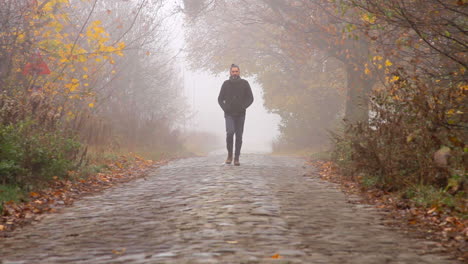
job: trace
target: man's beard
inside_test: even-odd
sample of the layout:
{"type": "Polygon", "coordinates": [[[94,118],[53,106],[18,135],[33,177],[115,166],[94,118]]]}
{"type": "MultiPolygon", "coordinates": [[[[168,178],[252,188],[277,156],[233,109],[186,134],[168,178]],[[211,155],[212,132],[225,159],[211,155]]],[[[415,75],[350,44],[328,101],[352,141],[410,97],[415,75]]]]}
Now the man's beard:
{"type": "Polygon", "coordinates": [[[230,80],[236,80],[240,79],[240,76],[238,75],[231,75],[230,78],[230,80]]]}

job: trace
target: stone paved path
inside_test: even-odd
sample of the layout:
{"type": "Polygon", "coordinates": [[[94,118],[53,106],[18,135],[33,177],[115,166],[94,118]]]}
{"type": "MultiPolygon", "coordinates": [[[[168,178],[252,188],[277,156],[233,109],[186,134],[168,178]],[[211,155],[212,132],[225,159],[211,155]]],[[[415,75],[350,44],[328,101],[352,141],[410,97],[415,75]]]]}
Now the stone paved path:
{"type": "Polygon", "coordinates": [[[441,256],[428,253],[435,248],[434,243],[411,239],[382,225],[382,215],[371,207],[350,203],[335,185],[322,181],[317,177],[304,175],[306,170],[301,160],[290,158],[255,155],[243,155],[241,167],[222,165],[224,156],[213,156],[180,160],[158,169],[149,177],[125,184],[79,201],[72,207],[64,209],[61,213],[48,215],[43,221],[16,231],[14,238],[0,240],[0,263],[454,263],[441,256]],[[269,258],[277,253],[283,258],[277,259],[269,258]]]}

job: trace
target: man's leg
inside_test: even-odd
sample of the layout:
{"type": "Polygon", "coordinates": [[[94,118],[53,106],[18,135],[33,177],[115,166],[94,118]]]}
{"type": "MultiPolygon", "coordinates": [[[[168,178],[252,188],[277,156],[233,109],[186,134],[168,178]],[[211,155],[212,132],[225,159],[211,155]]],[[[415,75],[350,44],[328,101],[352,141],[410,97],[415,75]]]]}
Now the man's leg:
{"type": "Polygon", "coordinates": [[[226,164],[230,164],[232,162],[233,152],[233,139],[235,131],[235,123],[233,117],[228,115],[225,115],[226,131],[226,145],[228,153],[228,157],[226,161],[226,164]]]}
{"type": "Polygon", "coordinates": [[[239,160],[241,150],[243,139],[243,134],[245,119],[245,115],[239,115],[241,116],[236,116],[234,120],[235,120],[235,132],[236,138],[235,151],[234,162],[235,160],[235,165],[240,165],[239,160]]]}

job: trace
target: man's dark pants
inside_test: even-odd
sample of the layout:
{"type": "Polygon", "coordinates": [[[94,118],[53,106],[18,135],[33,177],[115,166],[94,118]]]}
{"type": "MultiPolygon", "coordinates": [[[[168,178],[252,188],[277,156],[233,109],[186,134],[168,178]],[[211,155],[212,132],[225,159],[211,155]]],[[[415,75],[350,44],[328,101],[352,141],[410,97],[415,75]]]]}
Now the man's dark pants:
{"type": "Polygon", "coordinates": [[[234,133],[236,138],[235,147],[235,158],[239,158],[242,145],[242,139],[244,127],[245,118],[245,114],[235,115],[229,115],[225,114],[226,130],[226,141],[228,153],[232,158],[233,148],[233,143],[234,133]]]}

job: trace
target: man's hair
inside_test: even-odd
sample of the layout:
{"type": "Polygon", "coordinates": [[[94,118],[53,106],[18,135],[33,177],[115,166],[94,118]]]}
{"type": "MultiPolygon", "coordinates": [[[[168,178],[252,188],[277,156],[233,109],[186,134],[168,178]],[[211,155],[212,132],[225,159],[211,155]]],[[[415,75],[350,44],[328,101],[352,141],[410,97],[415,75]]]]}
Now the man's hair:
{"type": "Polygon", "coordinates": [[[235,64],[231,64],[230,70],[232,70],[232,68],[236,68],[240,70],[240,67],[239,66],[235,64]]]}

